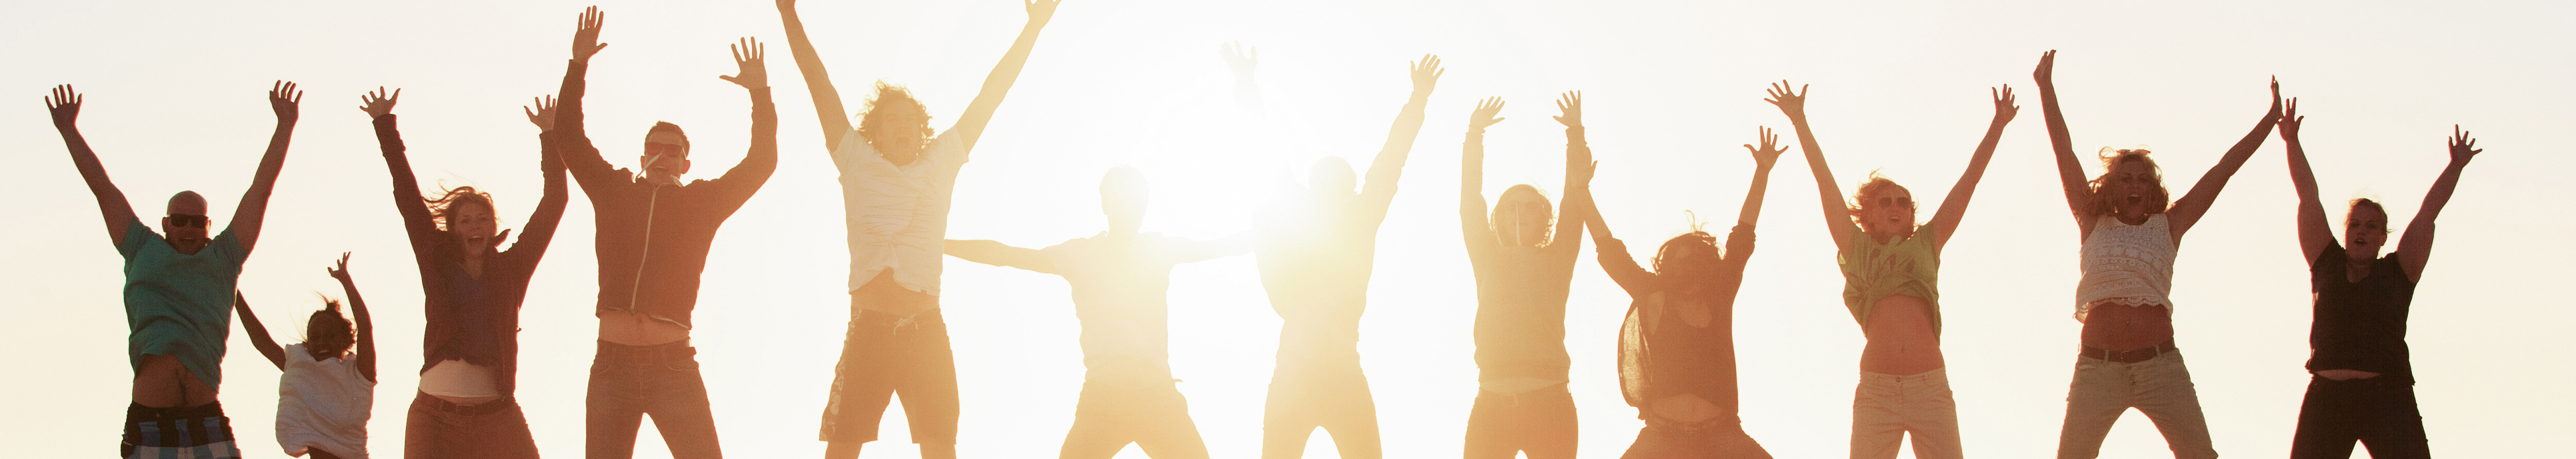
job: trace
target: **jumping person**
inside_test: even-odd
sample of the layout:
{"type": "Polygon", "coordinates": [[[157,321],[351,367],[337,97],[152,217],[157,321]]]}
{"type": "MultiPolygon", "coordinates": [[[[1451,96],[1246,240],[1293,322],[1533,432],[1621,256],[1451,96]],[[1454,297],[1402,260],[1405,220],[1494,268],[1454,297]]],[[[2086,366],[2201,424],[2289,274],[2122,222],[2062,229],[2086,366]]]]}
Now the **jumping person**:
{"type": "Polygon", "coordinates": [[[1063,276],[1072,287],[1075,315],[1082,323],[1081,344],[1087,370],[1073,424],[1060,451],[1060,458],[1109,458],[1132,442],[1153,458],[1205,458],[1209,456],[1169,367],[1167,299],[1171,268],[1178,265],[1247,252],[1249,245],[1232,240],[1198,241],[1139,231],[1147,205],[1147,186],[1142,173],[1124,166],[1111,169],[1101,182],[1102,208],[1111,228],[1093,237],[1073,239],[1044,249],[1019,248],[988,240],[946,240],[945,252],[964,260],[1063,276]]]}
{"type": "Polygon", "coordinates": [[[1507,187],[1489,213],[1482,195],[1485,128],[1502,120],[1497,116],[1505,104],[1499,97],[1486,99],[1471,113],[1463,146],[1459,216],[1466,249],[1476,275],[1478,296],[1474,335],[1480,386],[1468,419],[1464,457],[1508,459],[1525,451],[1532,459],[1564,459],[1574,457],[1578,430],[1574,401],[1566,388],[1571,360],[1564,347],[1565,307],[1588,211],[1571,207],[1590,204],[1577,196],[1587,190],[1592,162],[1580,120],[1580,94],[1569,92],[1559,104],[1567,138],[1562,219],[1552,214],[1548,200],[1529,184],[1507,187]]]}
{"type": "Polygon", "coordinates": [[[125,261],[122,299],[129,323],[128,352],[134,375],[119,453],[120,457],[239,457],[229,422],[217,400],[221,362],[229,332],[231,305],[241,268],[255,244],[298,117],[300,96],[294,83],[278,81],[268,93],[268,102],[278,121],[249,188],[245,191],[226,230],[209,239],[208,202],[194,191],[182,191],[169,198],[158,232],[144,225],[75,125],[84,98],[68,84],[55,87],[46,102],[53,122],[64,141],[73,162],[96,199],[112,243],[125,261]]]}
{"type": "Polygon", "coordinates": [[[1313,165],[1303,209],[1284,220],[1256,250],[1257,264],[1273,308],[1285,321],[1264,411],[1263,459],[1301,458],[1311,433],[1320,427],[1333,437],[1342,458],[1375,459],[1382,455],[1374,402],[1360,364],[1357,345],[1376,245],[1375,236],[1391,204],[1402,166],[1422,126],[1427,100],[1442,72],[1437,56],[1427,55],[1409,67],[1413,90],[1368,171],[1365,184],[1359,183],[1346,159],[1326,156],[1313,165]]]}
{"type": "Polygon", "coordinates": [[[706,256],[719,226],[757,192],[776,168],[776,115],[766,78],[763,46],[747,37],[731,47],[740,74],[718,77],[745,88],[751,99],[750,145],[744,159],[720,178],[683,183],[682,175],[690,170],[690,141],[677,125],[659,122],[647,131],[638,166],[642,174],[610,165],[586,134],[582,108],[588,59],[606,44],[596,42],[604,16],[594,6],[585,12],[575,36],[550,140],[562,153],[567,171],[587,194],[595,209],[599,291],[594,315],[600,320],[598,348],[587,385],[585,442],[587,458],[631,458],[643,416],[649,414],[675,458],[718,458],[722,454],[706,391],[689,338],[706,256]]]}
{"type": "Polygon", "coordinates": [[[1862,353],[1853,410],[1850,456],[1855,459],[1893,458],[1909,435],[1917,458],[1957,458],[1963,456],[1955,406],[1940,345],[1941,325],[1937,281],[1941,249],[1954,234],[2003,131],[2019,109],[2008,86],[1993,91],[1994,117],[1964,171],[1928,224],[1916,225],[1917,208],[1908,189],[1876,174],[1859,186],[1847,205],[1804,115],[1804,86],[1794,92],[1785,80],[1769,89],[1769,100],[1791,119],[1818,185],[1826,225],[1837,244],[1840,269],[1846,281],[1843,303],[1863,329],[1867,342],[1862,353]]]}
{"type": "Polygon", "coordinates": [[[900,393],[914,442],[929,459],[954,458],[959,410],[955,364],[938,303],[943,240],[955,178],[1025,64],[1039,33],[1056,11],[1059,0],[1036,0],[1023,4],[1029,20],[950,130],[934,135],[925,106],[902,87],[877,82],[856,127],[843,115],[849,113],[796,13],[794,0],[777,0],[791,50],[814,101],[827,150],[839,171],[845,203],[850,270],[851,318],[817,437],[827,443],[826,459],[854,459],[864,444],[877,439],[877,430],[892,397],[900,393]]]}
{"type": "Polygon", "coordinates": [[[2087,182],[2062,118],[2052,79],[2054,51],[2045,52],[2034,73],[2064,192],[2081,234],[2083,276],[2077,290],[2074,318],[2084,325],[2057,456],[2061,459],[2095,458],[2113,423],[2127,410],[2135,407],[2153,421],[2178,459],[2217,457],[2194,388],[2174,340],[2170,293],[2173,263],[2180,239],[2209,208],[2226,183],[2269,135],[2282,111],[2277,81],[2272,84],[2273,99],[2270,111],[2181,198],[2169,201],[2159,170],[2144,149],[2106,151],[2102,156],[2106,173],[2087,182]]]}
{"type": "Polygon", "coordinates": [[[1757,130],[1761,146],[1746,145],[1756,165],[1739,217],[1721,252],[1713,236],[1696,228],[1663,243],[1652,260],[1654,271],[1644,270],[1598,216],[1587,192],[1568,195],[1570,213],[1578,207],[1594,214],[1582,216],[1592,228],[1600,266],[1633,299],[1620,333],[1620,370],[1623,395],[1646,424],[1622,458],[1633,459],[1704,458],[1767,459],[1772,456],[1742,429],[1733,336],[1733,311],[1747,261],[1755,248],[1755,229],[1772,167],[1785,150],[1776,145],[1777,137],[1765,128],[1757,130]]]}
{"type": "Polygon", "coordinates": [[[308,316],[304,342],[280,347],[237,291],[232,305],[255,349],[281,370],[275,433],[282,450],[291,456],[319,459],[363,459],[368,457],[366,423],[371,416],[374,388],[377,383],[377,353],[371,316],[347,269],[348,253],[344,252],[336,267],[325,270],[343,286],[352,315],[342,315],[339,301],[324,299],[325,308],[308,316]]]}
{"type": "Polygon", "coordinates": [[[2436,217],[2449,201],[2465,166],[2479,152],[2472,137],[2457,128],[2447,144],[2450,160],[2435,181],[2393,253],[2377,257],[2387,240],[2389,215],[2376,200],[2353,199],[2344,220],[2344,243],[2338,243],[2318,198],[2316,182],[2297,134],[2304,119],[2296,113],[2296,99],[2290,99],[2278,123],[2280,137],[2286,142],[2292,182],[2300,198],[2297,221],[2302,253],[2311,265],[2314,320],[2311,333],[2312,356],[2305,368],[2313,375],[2303,400],[2290,454],[2293,459],[2342,459],[2350,457],[2356,440],[2367,447],[2373,458],[2429,458],[2429,446],[2412,386],[2415,382],[2405,336],[2411,301],[2433,244],[2436,217]]]}
{"type": "Polygon", "coordinates": [[[540,169],[544,190],[518,241],[505,249],[500,245],[511,233],[499,230],[493,196],[470,187],[456,187],[425,197],[410,164],[393,109],[400,93],[380,90],[363,96],[361,110],[370,115],[392,182],[392,196],[414,254],[422,285],[425,328],[418,388],[406,418],[404,450],[407,457],[537,458],[538,454],[523,411],[515,396],[520,312],[530,280],[557,229],[569,197],[559,145],[544,140],[552,132],[554,107],[541,99],[528,116],[540,129],[540,169]]]}

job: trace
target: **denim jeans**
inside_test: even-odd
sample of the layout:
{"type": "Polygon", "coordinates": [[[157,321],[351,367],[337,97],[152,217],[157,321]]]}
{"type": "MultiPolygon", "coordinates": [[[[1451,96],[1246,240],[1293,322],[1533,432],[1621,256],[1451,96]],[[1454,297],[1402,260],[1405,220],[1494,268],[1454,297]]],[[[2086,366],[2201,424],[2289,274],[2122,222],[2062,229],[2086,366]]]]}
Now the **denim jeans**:
{"type": "Polygon", "coordinates": [[[1910,434],[1915,457],[1925,459],[1955,459],[1963,456],[1955,404],[1945,369],[1934,369],[1922,373],[1903,375],[1862,372],[1855,394],[1849,456],[1854,459],[1888,459],[1897,457],[1901,443],[1910,434]]]}
{"type": "Polygon", "coordinates": [[[2292,459],[2325,458],[2348,459],[2356,441],[2368,448],[2371,457],[2380,459],[2429,458],[2429,446],[2412,386],[2398,375],[2383,375],[2374,378],[2337,381],[2313,376],[2303,401],[2290,453],[2292,459]]]}
{"type": "Polygon", "coordinates": [[[693,348],[686,340],[653,346],[629,346],[602,341],[591,371],[586,402],[586,457],[593,459],[631,459],[643,416],[649,414],[675,459],[716,459],[722,456],[708,399],[693,348]]]}
{"type": "Polygon", "coordinates": [[[2079,357],[2070,390],[2057,458],[2063,459],[2090,459],[2098,456],[2101,444],[2118,418],[2130,408],[2135,408],[2148,417],[2162,434],[2178,459],[2208,459],[2217,457],[2197,396],[2182,355],[2178,351],[2165,353],[2143,361],[2122,363],[2088,357],[2079,357]]]}
{"type": "Polygon", "coordinates": [[[1563,383],[1520,393],[1506,395],[1479,389],[1467,422],[1464,458],[1470,459],[1510,459],[1524,453],[1531,459],[1570,459],[1574,457],[1578,443],[1578,426],[1574,402],[1563,383]]]}

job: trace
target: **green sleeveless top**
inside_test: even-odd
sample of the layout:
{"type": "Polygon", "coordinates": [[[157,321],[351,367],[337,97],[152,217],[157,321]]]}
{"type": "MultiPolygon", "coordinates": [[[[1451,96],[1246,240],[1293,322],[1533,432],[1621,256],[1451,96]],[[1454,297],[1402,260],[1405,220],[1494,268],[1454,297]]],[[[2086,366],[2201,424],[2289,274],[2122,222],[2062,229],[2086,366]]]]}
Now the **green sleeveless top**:
{"type": "Polygon", "coordinates": [[[1876,300],[1892,295],[1906,295],[1923,299],[1932,306],[1928,309],[1936,336],[1941,330],[1937,285],[1938,257],[1937,236],[1929,225],[1919,226],[1912,237],[1892,240],[1883,244],[1876,241],[1868,233],[1854,229],[1843,253],[1838,254],[1838,263],[1847,283],[1842,297],[1856,321],[1865,325],[1873,311],[1876,300]]]}

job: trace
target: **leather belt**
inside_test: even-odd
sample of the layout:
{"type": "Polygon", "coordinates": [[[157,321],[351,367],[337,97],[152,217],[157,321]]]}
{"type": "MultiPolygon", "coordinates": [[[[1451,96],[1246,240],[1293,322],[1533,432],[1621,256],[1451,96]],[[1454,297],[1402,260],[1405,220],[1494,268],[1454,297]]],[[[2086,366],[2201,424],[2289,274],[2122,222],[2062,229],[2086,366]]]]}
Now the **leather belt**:
{"type": "Polygon", "coordinates": [[[2163,354],[2177,352],[2177,348],[2173,340],[2168,340],[2152,347],[2134,350],[2122,351],[2109,351],[2088,345],[2082,346],[2079,356],[2087,358],[2099,359],[2119,363],[2135,363],[2151,359],[2163,354]]]}
{"type": "Polygon", "coordinates": [[[672,361],[691,360],[696,353],[696,349],[689,344],[689,340],[684,339],[668,343],[643,346],[631,346],[601,341],[596,358],[600,361],[636,365],[654,365],[672,361]]]}

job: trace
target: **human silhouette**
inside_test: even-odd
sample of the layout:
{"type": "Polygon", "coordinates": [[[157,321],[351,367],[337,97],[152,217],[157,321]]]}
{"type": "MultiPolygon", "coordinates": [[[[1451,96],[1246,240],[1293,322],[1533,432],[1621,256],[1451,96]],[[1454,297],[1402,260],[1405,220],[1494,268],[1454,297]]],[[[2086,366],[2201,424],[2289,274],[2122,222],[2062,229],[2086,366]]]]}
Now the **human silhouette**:
{"type": "Polygon", "coordinates": [[[348,254],[344,252],[336,268],[325,268],[342,285],[353,315],[343,316],[339,301],[324,299],[325,308],[308,316],[304,342],[280,347],[237,291],[232,305],[255,349],[281,370],[275,433],[282,450],[291,456],[319,459],[362,459],[368,457],[366,423],[371,416],[376,374],[377,353],[371,316],[347,269],[348,254]]]}
{"type": "Polygon", "coordinates": [[[2034,72],[2065,195],[2082,237],[2082,279],[2077,289],[2074,318],[2084,325],[2057,456],[2062,459],[2094,458],[2114,422],[2127,410],[2135,407],[2155,424],[2178,459],[2217,457],[2186,364],[2174,341],[2170,293],[2173,263],[2181,237],[2200,219],[2232,176],[2269,135],[2282,111],[2277,81],[2272,84],[2273,99],[2270,111],[2181,198],[2169,200],[2159,170],[2146,149],[2106,150],[2101,156],[2106,173],[2088,181],[2075,154],[2059,107],[2052,76],[2055,50],[2045,53],[2034,72]]]}
{"type": "Polygon", "coordinates": [[[129,324],[128,357],[135,374],[118,455],[131,458],[182,454],[191,457],[239,457],[226,416],[216,398],[221,380],[220,365],[229,333],[231,304],[242,265],[254,247],[299,114],[300,93],[293,82],[277,81],[267,96],[278,122],[251,181],[226,228],[209,239],[210,223],[207,200],[193,191],[182,191],[169,198],[158,232],[144,225],[75,125],[84,97],[68,84],[55,87],[45,101],[51,117],[70,154],[73,163],[95,197],[111,241],[124,260],[122,299],[129,324]]]}
{"type": "Polygon", "coordinates": [[[1892,459],[1909,435],[1916,458],[1957,458],[1962,456],[1956,411],[1941,349],[1938,283],[1940,252],[1957,228],[2002,133],[2019,109],[2008,86],[1992,90],[1995,113],[1988,129],[1961,176],[1929,222],[1916,226],[1917,209],[1909,189],[1875,173],[1858,187],[1847,205],[1803,112],[1806,90],[1783,81],[1769,89],[1770,99],[1792,122],[1817,183],[1827,228],[1838,246],[1838,262],[1846,284],[1842,299],[1868,340],[1861,355],[1859,382],[1856,387],[1849,455],[1855,459],[1892,459]]]}
{"type": "Polygon", "coordinates": [[[1437,56],[1427,55],[1409,67],[1413,90],[1390,129],[1390,135],[1360,184],[1348,163],[1339,157],[1326,157],[1314,163],[1301,207],[1271,226],[1272,231],[1256,249],[1257,264],[1272,306],[1284,322],[1272,381],[1265,405],[1263,459],[1300,458],[1312,432],[1320,427],[1333,437],[1342,458],[1374,459],[1382,456],[1373,400],[1357,352],[1359,321],[1364,310],[1378,229],[1385,219],[1405,160],[1422,125],[1427,100],[1442,72],[1437,56]]]}
{"type": "Polygon", "coordinates": [[[532,276],[557,229],[569,197],[560,145],[547,141],[556,107],[540,99],[535,110],[523,109],[540,130],[540,168],[544,191],[517,242],[503,248],[510,231],[499,229],[493,197],[470,186],[447,189],[425,196],[411,167],[393,110],[400,90],[388,93],[381,88],[362,97],[361,109],[370,116],[391,178],[393,203],[400,214],[421,278],[425,324],[418,389],[407,413],[404,441],[406,457],[455,457],[533,458],[538,456],[523,410],[515,397],[520,311],[532,276]]]}
{"type": "Polygon", "coordinates": [[[777,166],[776,115],[765,73],[764,46],[747,37],[730,47],[740,74],[718,77],[748,90],[751,106],[750,144],[743,160],[719,178],[684,182],[681,176],[690,170],[690,143],[684,131],[669,122],[658,123],[647,131],[638,165],[642,173],[611,167],[586,134],[581,106],[588,60],[606,44],[596,42],[603,18],[594,6],[585,12],[576,33],[550,140],[562,153],[567,170],[588,196],[594,208],[600,291],[594,315],[600,319],[599,342],[588,385],[585,446],[588,458],[631,458],[643,416],[648,414],[675,458],[721,458],[720,447],[703,380],[689,338],[705,259],[718,228],[765,183],[777,166]]]}
{"type": "Polygon", "coordinates": [[[2287,146],[2292,183],[2300,199],[2296,218],[2302,255],[2310,262],[2313,302],[2312,356],[2305,366],[2312,376],[2302,404],[2289,456],[2295,459],[2348,459],[2356,441],[2367,447],[2372,458],[2430,458],[2428,442],[2412,386],[2415,382],[2405,336],[2412,297],[2432,249],[2436,218],[2450,199],[2465,166],[2481,151],[2467,132],[2457,129],[2448,140],[2449,159],[2392,254],[2378,256],[2390,234],[2388,212],[2376,201],[2357,198],[2350,203],[2344,221],[2344,243],[2339,243],[2317,196],[2317,185],[2297,133],[2304,122],[2290,98],[2278,123],[2279,135],[2287,146]]]}
{"type": "Polygon", "coordinates": [[[903,88],[878,82],[855,127],[843,114],[849,113],[796,13],[794,0],[777,0],[791,50],[815,104],[826,147],[839,173],[845,203],[850,270],[851,317],[817,437],[827,443],[826,459],[856,458],[863,444],[876,440],[883,415],[893,396],[900,394],[913,439],[925,458],[954,458],[959,409],[955,364],[938,301],[943,241],[955,178],[1025,64],[1039,34],[1057,8],[1058,0],[1034,0],[1023,5],[1030,19],[950,130],[934,135],[926,107],[903,88]]]}
{"type": "Polygon", "coordinates": [[[1102,209],[1111,227],[1106,232],[1040,249],[1015,247],[991,240],[946,240],[945,253],[965,260],[1059,275],[1071,286],[1076,317],[1082,322],[1081,345],[1087,370],[1074,421],[1059,454],[1063,458],[1110,458],[1130,443],[1137,444],[1148,456],[1158,458],[1205,458],[1209,456],[1169,367],[1167,290],[1173,266],[1247,252],[1250,245],[1237,240],[1199,241],[1139,231],[1147,206],[1147,186],[1143,175],[1131,167],[1112,168],[1101,181],[1102,209]]]}
{"type": "Polygon", "coordinates": [[[1508,459],[1524,452],[1532,459],[1558,459],[1574,457],[1578,431],[1573,400],[1566,388],[1571,360],[1564,347],[1565,306],[1588,211],[1571,207],[1590,204],[1577,196],[1587,192],[1592,162],[1580,119],[1580,95],[1569,92],[1559,104],[1567,138],[1564,188],[1566,210],[1561,218],[1553,214],[1548,201],[1532,184],[1507,187],[1489,213],[1482,194],[1485,128],[1503,120],[1497,116],[1505,104],[1499,97],[1484,99],[1470,115],[1463,145],[1459,214],[1466,250],[1475,273],[1478,296],[1474,333],[1480,384],[1468,419],[1464,458],[1508,459]]]}
{"type": "MultiPolygon", "coordinates": [[[[1741,287],[1745,266],[1755,247],[1755,229],[1772,167],[1785,151],[1776,144],[1777,137],[1766,128],[1757,130],[1761,146],[1745,145],[1757,165],[1736,226],[1731,229],[1722,252],[1711,234],[1697,229],[1665,241],[1652,259],[1654,272],[1642,268],[1596,213],[1586,217],[1596,241],[1600,267],[1633,298],[1621,330],[1619,365],[1623,395],[1646,424],[1622,458],[1635,459],[1690,458],[1771,458],[1768,452],[1742,430],[1732,329],[1734,302],[1741,287]]],[[[1591,212],[1590,193],[1569,194],[1569,208],[1591,212]]]]}

